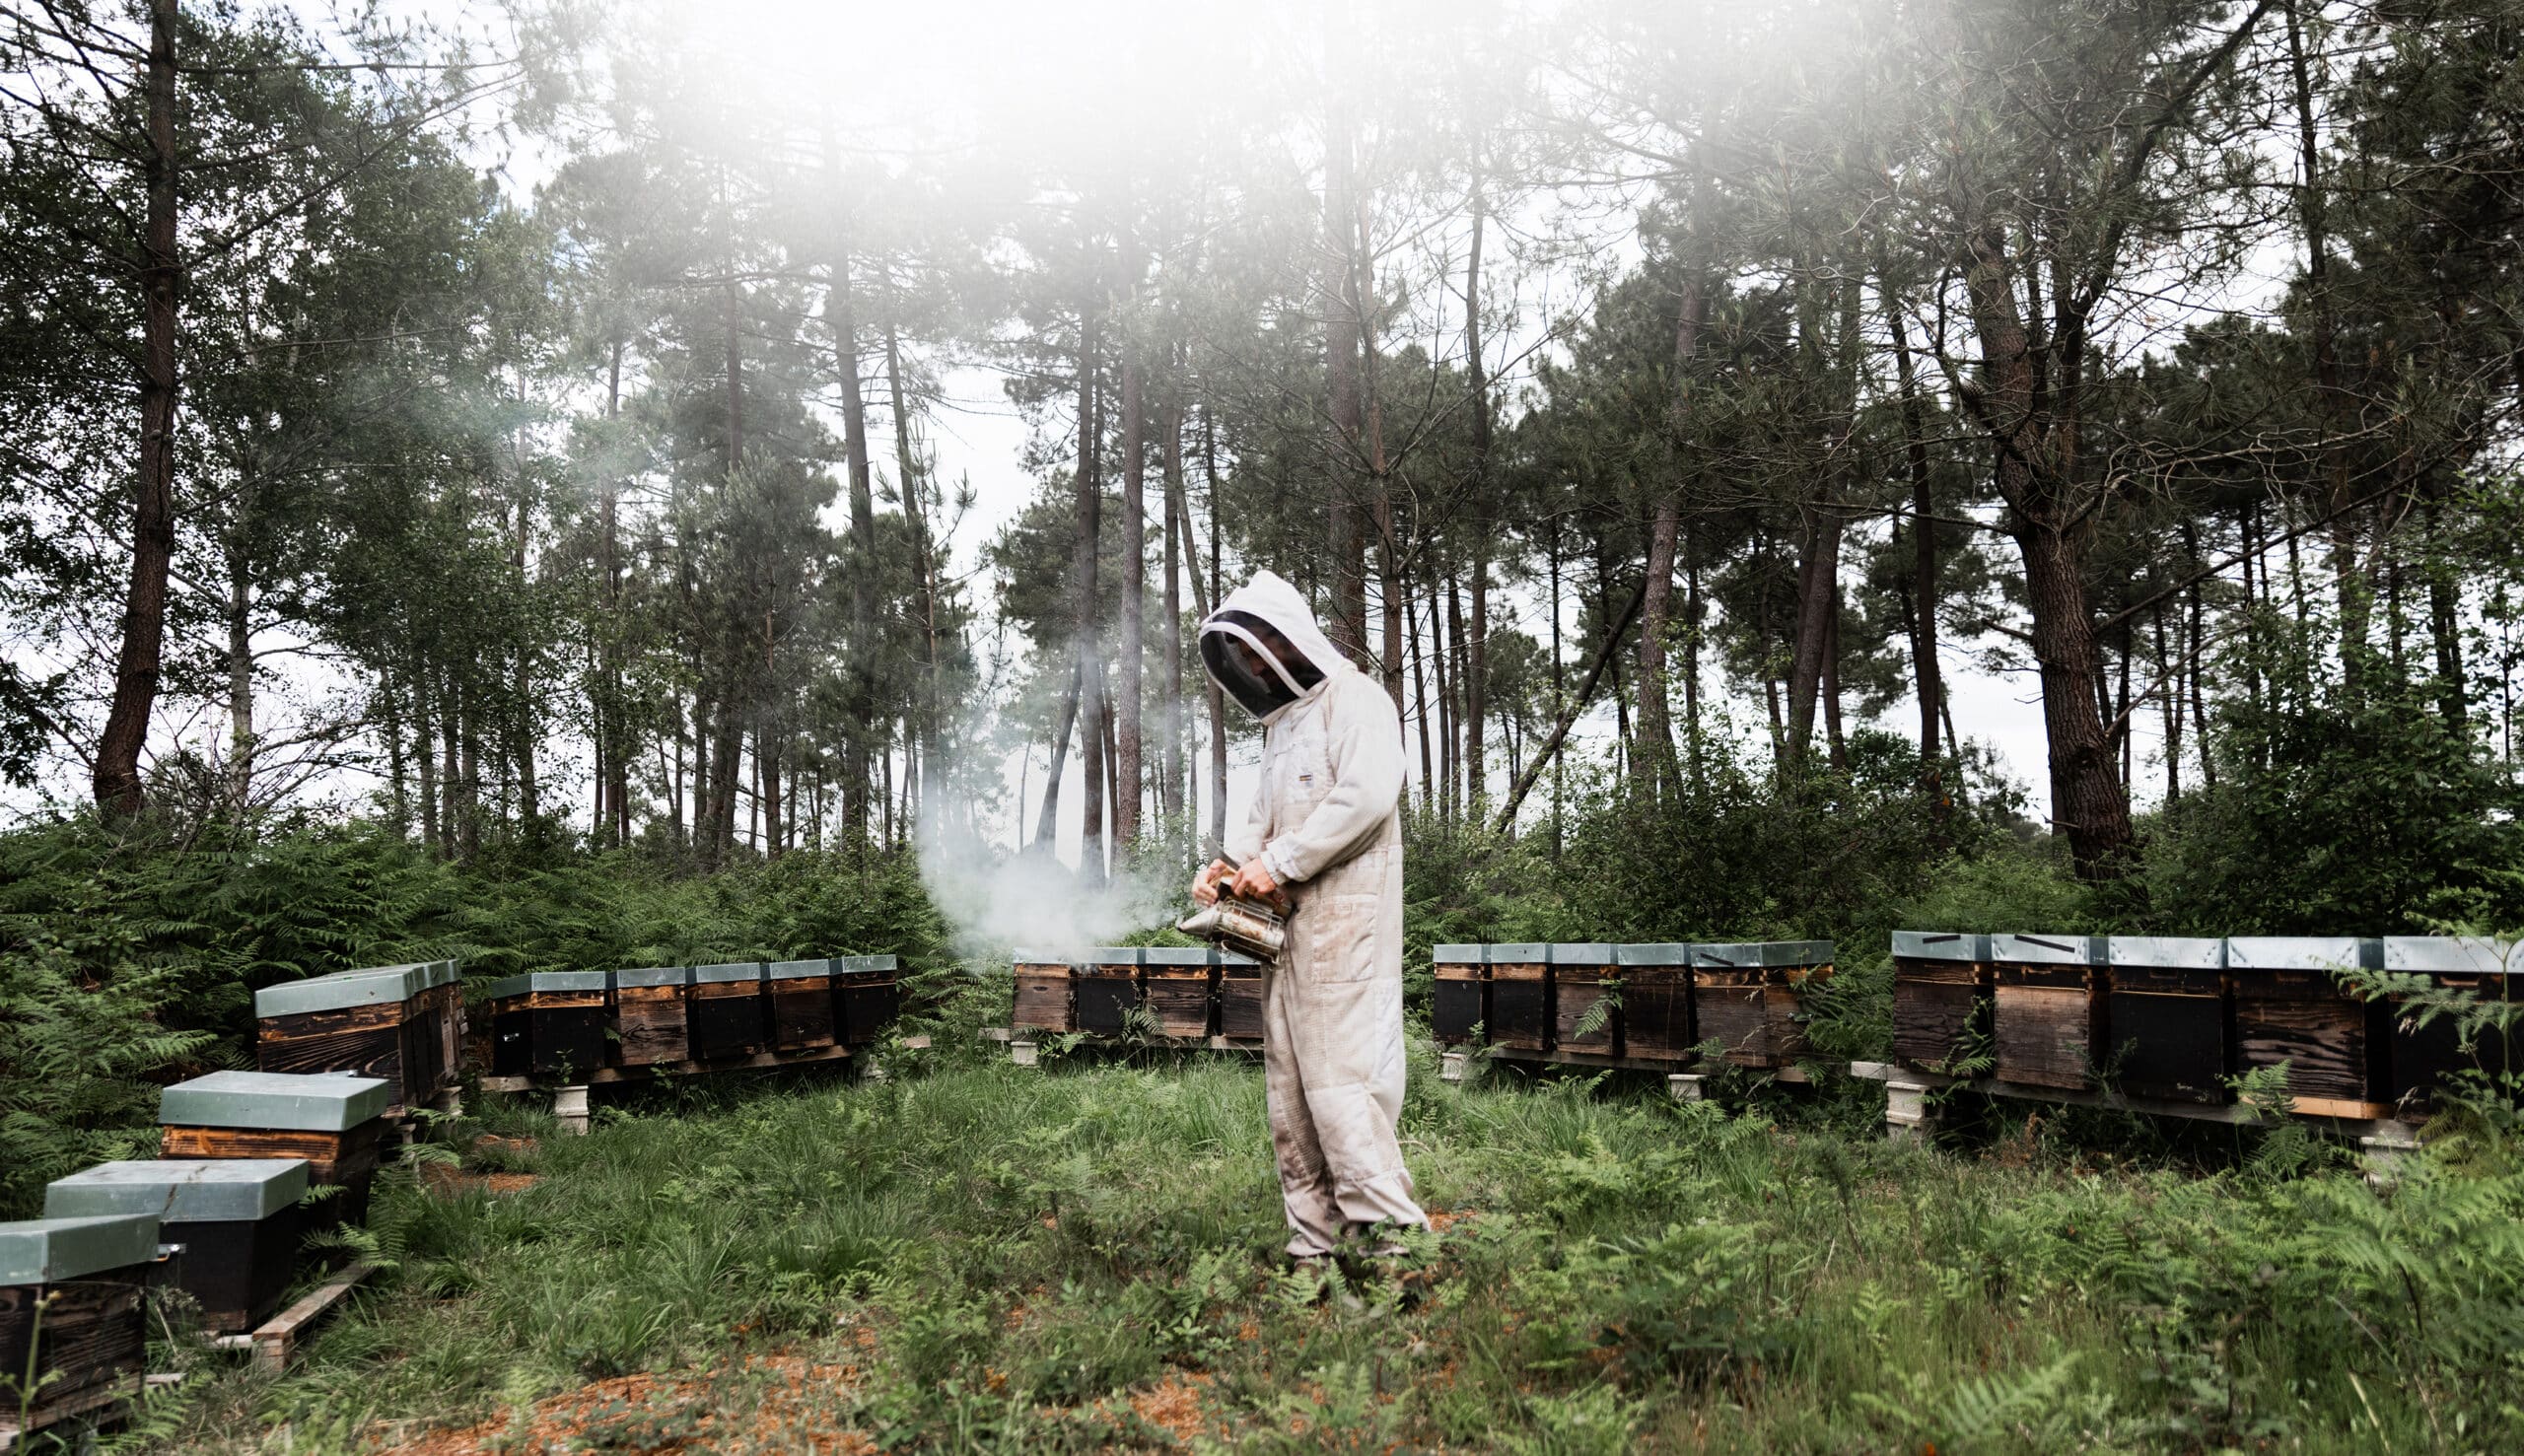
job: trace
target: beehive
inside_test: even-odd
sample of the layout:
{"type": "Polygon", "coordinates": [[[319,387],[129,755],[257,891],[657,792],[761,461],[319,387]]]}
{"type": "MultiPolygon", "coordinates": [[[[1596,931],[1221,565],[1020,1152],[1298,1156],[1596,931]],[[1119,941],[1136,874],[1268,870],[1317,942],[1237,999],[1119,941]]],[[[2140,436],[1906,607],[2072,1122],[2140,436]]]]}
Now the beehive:
{"type": "Polygon", "coordinates": [[[1219,1034],[1230,1039],[1258,1042],[1265,1036],[1264,991],[1263,965],[1240,952],[1223,950],[1218,952],[1219,1034]]]}
{"type": "Polygon", "coordinates": [[[772,962],[767,969],[771,1045],[775,1051],[799,1051],[834,1046],[838,1040],[838,996],[832,963],[828,958],[772,962]]]}
{"type": "Polygon", "coordinates": [[[221,1159],[306,1159],[313,1183],[342,1190],[308,1210],[310,1231],[365,1223],[386,1122],[387,1088],[382,1079],[339,1074],[313,1075],[219,1072],[164,1088],[161,1098],[161,1155],[165,1158],[221,1159]]]}
{"type": "Polygon", "coordinates": [[[1996,1075],[2000,1081],[2074,1089],[2088,1087],[2108,1049],[2108,1005],[2099,971],[2106,955],[2102,937],[2086,936],[2002,934],[1992,936],[1996,1075]]]}
{"type": "Polygon", "coordinates": [[[407,967],[415,973],[416,988],[403,1019],[406,1076],[413,1100],[425,1100],[431,1092],[455,1085],[458,1077],[464,1017],[461,978],[456,961],[438,960],[407,967]]]}
{"type": "Polygon", "coordinates": [[[1893,934],[1893,1053],[1900,1064],[1930,1072],[1950,1072],[1987,1053],[1991,1024],[1992,980],[1989,936],[1972,934],[1904,931],[1893,934]]]}
{"type": "Polygon", "coordinates": [[[1718,1043],[1730,1064],[1762,1069],[1787,1067],[1809,1050],[1801,1001],[1807,984],[1831,977],[1834,946],[1828,941],[1705,943],[1692,947],[1693,1008],[1700,1039],[1718,1043]]]}
{"type": "Polygon", "coordinates": [[[1552,1027],[1549,947],[1541,943],[1511,942],[1489,945],[1490,1040],[1494,1045],[1513,1050],[1541,1051],[1548,1048],[1552,1027]]]}
{"type": "Polygon", "coordinates": [[[836,963],[837,982],[838,1035],[853,1047],[879,1041],[900,1013],[900,994],[897,957],[891,954],[842,956],[836,963]]]}
{"type": "Polygon", "coordinates": [[[1551,975],[1554,1046],[1563,1051],[1608,1056],[1616,1055],[1620,1047],[1620,1013],[1616,988],[1618,974],[1612,945],[1602,942],[1557,942],[1548,947],[1551,975]]]}
{"type": "Polygon", "coordinates": [[[386,1080],[389,1090],[389,1108],[397,1111],[424,1102],[438,1087],[426,1048],[437,1046],[435,1030],[426,1040],[405,1028],[425,982],[422,967],[408,966],[353,971],[267,987],[255,992],[257,1067],[272,1073],[352,1073],[386,1080]]]}
{"type": "Polygon", "coordinates": [[[1178,1038],[1205,1038],[1212,1034],[1213,991],[1213,952],[1205,947],[1148,947],[1142,957],[1144,1004],[1159,1035],[1178,1038]]]}
{"type": "Polygon", "coordinates": [[[1486,960],[1488,947],[1478,944],[1448,943],[1433,947],[1434,984],[1432,1013],[1433,1029],[1437,1040],[1451,1046],[1471,1042],[1482,1032],[1488,1020],[1486,960]]]}
{"type": "Polygon", "coordinates": [[[2390,1080],[2384,1061],[2390,1015],[2382,1002],[2365,1003],[2339,983],[2339,971],[2381,963],[2381,942],[2349,937],[2236,937],[2226,940],[2226,962],[2233,995],[2237,1069],[2246,1072],[2287,1063],[2289,1090],[2300,1112],[2360,1118],[2379,1114],[2390,1080]]]}
{"type": "Polygon", "coordinates": [[[173,1159],[108,1162],[54,1182],[46,1188],[45,1217],[155,1214],[163,1241],[183,1246],[172,1263],[172,1283],[195,1299],[209,1328],[218,1331],[248,1330],[276,1310],[293,1276],[302,1232],[300,1202],[310,1187],[310,1166],[304,1158],[280,1159],[173,1159]]]}
{"type": "Polygon", "coordinates": [[[2175,1100],[2221,1103],[2228,1097],[2225,1079],[2231,1073],[2232,1015],[2225,989],[2224,942],[2213,938],[2112,936],[2107,939],[2108,999],[2104,1019],[2110,1038],[2102,1065],[2111,1069],[2116,1085],[2133,1094],[2175,1100]]]}
{"type": "Polygon", "coordinates": [[[616,1039],[612,1054],[619,1066],[638,1067],[680,1063],[692,1058],[688,1016],[689,967],[654,967],[618,970],[612,975],[616,1039]]]}
{"type": "Polygon", "coordinates": [[[87,1394],[118,1382],[133,1382],[143,1365],[147,1336],[145,1286],[160,1243],[159,1219],[153,1214],[128,1213],[98,1216],[58,1217],[0,1223],[0,1402],[14,1418],[25,1405],[28,1429],[51,1423],[47,1412],[75,1410],[87,1394]]]}
{"type": "Polygon", "coordinates": [[[759,962],[736,962],[694,966],[687,1007],[693,1058],[704,1061],[754,1055],[767,1045],[763,964],[759,962]]]}
{"type": "Polygon", "coordinates": [[[1115,1035],[1124,1032],[1129,1017],[1139,1005],[1139,974],[1141,951],[1136,947],[1095,947],[1078,968],[1075,984],[1077,1029],[1097,1035],[1115,1035]]]}
{"type": "MultiPolygon", "coordinates": [[[[2466,1049],[2457,1016],[2441,1012],[2420,1025],[2419,1008],[2398,998],[2391,1004],[2390,1097],[2399,1109],[2416,1113],[2434,1109],[2437,1089],[2468,1071],[2497,1077],[2511,1068],[2511,1051],[2503,1031],[2494,1024],[2481,1029],[2466,1049]]],[[[2382,968],[2399,974],[2426,976],[2441,990],[2467,992],[2484,1003],[2502,1003],[2511,999],[2510,978],[2524,961],[2524,951],[2488,938],[2389,936],[2382,939],[2382,968]]]]}
{"type": "Polygon", "coordinates": [[[1076,1029],[1072,1003],[1072,972],[1066,958],[1049,951],[1018,948],[1014,953],[1015,995],[1012,1025],[1019,1031],[1063,1033],[1076,1029]]]}
{"type": "Polygon", "coordinates": [[[491,1007],[494,1018],[494,1070],[504,1075],[560,1077],[580,1076],[608,1063],[612,1014],[609,1004],[610,975],[600,972],[539,972],[506,979],[493,987],[491,1007]]]}
{"type": "Polygon", "coordinates": [[[1615,961],[1620,973],[1624,1051],[1630,1057],[1684,1064],[1692,1060],[1696,1041],[1692,1011],[1692,946],[1680,943],[1646,943],[1615,946],[1615,961]]]}

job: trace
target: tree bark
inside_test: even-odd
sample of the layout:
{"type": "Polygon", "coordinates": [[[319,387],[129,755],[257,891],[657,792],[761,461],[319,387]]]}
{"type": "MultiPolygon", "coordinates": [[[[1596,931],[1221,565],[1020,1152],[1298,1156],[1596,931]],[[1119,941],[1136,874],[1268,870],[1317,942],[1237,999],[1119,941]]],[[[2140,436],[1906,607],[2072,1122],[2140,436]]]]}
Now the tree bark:
{"type": "Polygon", "coordinates": [[[1937,642],[1938,567],[1925,412],[1900,303],[1889,288],[1883,292],[1883,305],[1894,353],[1900,391],[1905,459],[1912,491],[1912,647],[1921,725],[1920,738],[1924,786],[1935,810],[1941,817],[1948,803],[1941,784],[1943,754],[1939,738],[1939,709],[1942,687],[1937,642]]]}
{"type": "Polygon", "coordinates": [[[1081,871],[1089,882],[1100,882],[1105,875],[1104,841],[1105,793],[1103,672],[1099,655],[1096,598],[1100,521],[1100,392],[1095,386],[1101,347],[1094,304],[1090,301],[1081,308],[1078,388],[1079,442],[1075,477],[1074,612],[1083,730],[1085,786],[1081,871]]]}
{"type": "Polygon", "coordinates": [[[1161,655],[1162,684],[1161,730],[1164,736],[1160,770],[1164,786],[1160,812],[1181,833],[1186,794],[1184,736],[1181,576],[1186,522],[1177,506],[1184,493],[1181,440],[1182,414],[1179,387],[1170,381],[1160,417],[1160,472],[1165,511],[1161,655]]]}
{"type": "MultiPolygon", "coordinates": [[[[836,380],[841,388],[851,534],[856,558],[850,571],[851,633],[848,656],[848,700],[842,796],[845,842],[855,847],[866,842],[868,825],[869,756],[876,717],[876,565],[877,558],[871,457],[861,367],[851,254],[838,218],[833,222],[825,309],[832,339],[836,380]]],[[[832,137],[824,141],[836,208],[840,194],[832,137]]]]}
{"type": "MultiPolygon", "coordinates": [[[[1143,386],[1138,338],[1127,329],[1122,336],[1120,425],[1123,434],[1124,477],[1121,555],[1123,572],[1118,657],[1118,701],[1115,705],[1115,796],[1111,808],[1113,846],[1118,857],[1127,855],[1138,843],[1144,783],[1142,724],[1146,531],[1145,508],[1146,462],[1143,386]]],[[[1126,258],[1126,270],[1136,284],[1136,261],[1126,258]]]]}

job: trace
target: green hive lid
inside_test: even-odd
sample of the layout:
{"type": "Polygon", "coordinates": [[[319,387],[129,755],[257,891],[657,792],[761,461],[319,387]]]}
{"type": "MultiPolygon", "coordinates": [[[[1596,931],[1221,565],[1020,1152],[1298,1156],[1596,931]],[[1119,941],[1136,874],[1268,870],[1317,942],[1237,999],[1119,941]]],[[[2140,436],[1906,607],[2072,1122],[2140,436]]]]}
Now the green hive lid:
{"type": "Polygon", "coordinates": [[[452,960],[437,960],[418,964],[413,968],[419,973],[421,988],[429,989],[453,983],[458,979],[456,964],[452,960]]]}
{"type": "Polygon", "coordinates": [[[533,977],[528,974],[519,974],[500,979],[492,983],[485,993],[486,999],[494,1001],[507,1000],[527,995],[533,988],[533,977]]]}
{"type": "Polygon", "coordinates": [[[1543,964],[1548,958],[1548,946],[1538,942],[1492,943],[1489,947],[1488,963],[1495,965],[1506,964],[1543,964]]]}
{"type": "Polygon", "coordinates": [[[1483,964],[1486,960],[1488,947],[1480,944],[1450,943],[1441,943],[1434,946],[1432,954],[1433,962],[1452,964],[1483,964]]]}
{"type": "Polygon", "coordinates": [[[604,992],[610,988],[610,974],[602,971],[534,972],[529,978],[531,991],[539,992],[574,993],[604,992]]]}
{"type": "Polygon", "coordinates": [[[1043,966],[1053,965],[1066,966],[1070,964],[1070,957],[1062,952],[1039,947],[1015,947],[1012,952],[1012,964],[1043,966]]]}
{"type": "Polygon", "coordinates": [[[1614,961],[1613,946],[1608,942],[1553,942],[1548,948],[1550,963],[1557,965],[1587,966],[1611,965],[1614,961]]]}
{"type": "Polygon", "coordinates": [[[1205,968],[1212,963],[1210,950],[1205,947],[1171,947],[1162,946],[1144,948],[1142,965],[1179,967],[1196,966],[1205,968]]]}
{"type": "Polygon", "coordinates": [[[612,973],[616,988],[681,987],[686,986],[690,978],[688,967],[673,966],[625,969],[612,973]]]}
{"type": "Polygon", "coordinates": [[[1137,966],[1141,964],[1143,952],[1140,947],[1106,946],[1089,948],[1085,958],[1085,964],[1100,966],[1137,966]]]}
{"type": "Polygon", "coordinates": [[[49,1184],[44,1205],[46,1217],[146,1213],[170,1222],[251,1221],[266,1217],[304,1198],[310,1186],[310,1163],[302,1158],[268,1159],[171,1159],[110,1161],[49,1184]]]}
{"type": "Polygon", "coordinates": [[[1983,935],[1963,933],[1897,931],[1892,934],[1892,952],[1897,958],[1924,960],[1984,961],[1990,958],[1990,936],[1983,935]]]}
{"type": "Polygon", "coordinates": [[[773,962],[768,969],[769,980],[797,980],[830,976],[833,972],[833,963],[828,959],[807,959],[773,962]]]}
{"type": "Polygon", "coordinates": [[[424,989],[420,966],[405,966],[357,970],[261,988],[253,995],[256,1017],[306,1013],[407,1001],[424,989]]]}
{"type": "Polygon", "coordinates": [[[1744,968],[1767,967],[1807,967],[1828,964],[1833,960],[1836,946],[1830,941],[1811,940],[1768,942],[1704,942],[1693,945],[1693,963],[1718,967],[1744,968]]]}
{"type": "Polygon", "coordinates": [[[159,1219],[153,1214],[131,1213],[0,1222],[0,1285],[39,1284],[148,1264],[155,1259],[159,1242],[159,1219]]]}
{"type": "Polygon", "coordinates": [[[2373,966],[2381,960],[2380,944],[2346,936],[2302,937],[2263,936],[2259,937],[2231,937],[2226,940],[2227,965],[2232,968],[2266,970],[2331,971],[2359,966],[2373,966]]]}
{"type": "Polygon", "coordinates": [[[2107,959],[2111,966],[2200,970],[2224,968],[2225,960],[2225,942],[2213,937],[2125,936],[2107,936],[2107,959]]]}
{"type": "Polygon", "coordinates": [[[2104,965],[2105,946],[2103,936],[2077,935],[2002,933],[1992,936],[1992,958],[1999,962],[2085,965],[2104,965]]]}
{"type": "Polygon", "coordinates": [[[894,954],[876,954],[840,957],[837,964],[840,974],[853,976],[894,974],[898,972],[898,960],[894,954]]]}
{"type": "Polygon", "coordinates": [[[164,1088],[159,1119],[161,1125],[289,1131],[345,1132],[385,1115],[389,1098],[389,1084],[382,1078],[334,1074],[280,1074],[227,1071],[212,1074],[164,1088]]]}
{"type": "Polygon", "coordinates": [[[693,966],[692,979],[694,985],[729,984],[759,981],[763,979],[764,968],[761,962],[740,962],[693,966]]]}
{"type": "Polygon", "coordinates": [[[1617,964],[1624,966],[1658,967],[1688,966],[1692,961],[1692,946],[1687,943],[1658,942],[1616,945],[1614,949],[1617,964]]]}
{"type": "Polygon", "coordinates": [[[2461,974],[2505,974],[2511,950],[2505,943],[2486,936],[2386,936],[2382,942],[2384,969],[2401,972],[2439,972],[2461,974]]]}
{"type": "Polygon", "coordinates": [[[1223,949],[1217,952],[1217,963],[1223,970],[1257,971],[1261,968],[1261,963],[1255,958],[1240,952],[1223,949]]]}

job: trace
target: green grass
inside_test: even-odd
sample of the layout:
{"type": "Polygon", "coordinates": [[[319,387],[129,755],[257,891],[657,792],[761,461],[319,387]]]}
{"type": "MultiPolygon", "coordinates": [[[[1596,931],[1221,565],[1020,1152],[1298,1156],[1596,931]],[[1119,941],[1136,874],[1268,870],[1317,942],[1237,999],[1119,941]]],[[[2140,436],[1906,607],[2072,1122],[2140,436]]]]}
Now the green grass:
{"type": "Polygon", "coordinates": [[[638,1372],[676,1372],[675,1385],[624,1380],[582,1398],[569,1429],[578,1450],[798,1450],[806,1431],[852,1428],[890,1448],[1050,1450],[1173,1442],[1125,1404],[1130,1394],[1197,1386],[1202,1444],[1265,1451],[1439,1449],[1570,1453],[1647,1449],[1847,1451],[2505,1450],[2524,1436],[2524,1183],[2492,1146],[2460,1170],[2423,1161],[2381,1196],[2333,1155],[2283,1136],[2221,1168],[2099,1156],[2119,1139],[2030,1133],[1946,1151],[1883,1144],[1865,1085],[1764,1095],[1776,1117],[1669,1102],[1653,1085],[1488,1077],[1451,1087],[1418,1044],[1404,1137],[1427,1204],[1472,1214],[1434,1253],[1442,1277],[1415,1303],[1375,1289],[1361,1309],[1312,1302],[1275,1257],[1284,1235],[1266,1144],[1259,1069],[1231,1060],[1020,1070],[940,1054],[930,1072],[876,1084],[779,1082],[604,1112],[584,1140],[488,1098],[485,1125],[539,1141],[495,1162],[541,1175],[522,1193],[426,1193],[403,1176],[383,1192],[375,1228],[392,1271],[273,1381],[193,1351],[163,1352],[203,1372],[132,1444],[194,1451],[332,1452],[526,1411],[538,1399],[638,1372]],[[788,1395],[760,1357],[777,1353],[818,1367],[788,1395]]]}

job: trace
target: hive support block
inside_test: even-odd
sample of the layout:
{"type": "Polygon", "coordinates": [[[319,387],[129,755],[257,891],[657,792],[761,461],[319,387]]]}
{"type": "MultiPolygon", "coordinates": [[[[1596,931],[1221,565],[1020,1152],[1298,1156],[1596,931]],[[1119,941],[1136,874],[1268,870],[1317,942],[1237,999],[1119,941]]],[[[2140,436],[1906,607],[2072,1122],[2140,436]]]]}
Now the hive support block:
{"type": "Polygon", "coordinates": [[[563,1132],[576,1135],[586,1135],[591,1127],[590,1088],[586,1085],[561,1086],[554,1090],[552,1111],[563,1132]]]}
{"type": "Polygon", "coordinates": [[[1029,1039],[1013,1039],[1009,1042],[1011,1062],[1016,1066],[1031,1068],[1039,1065],[1039,1051],[1037,1043],[1029,1039]]]}
{"type": "Polygon", "coordinates": [[[2419,1149],[2420,1144],[2415,1130],[2407,1124],[2396,1121],[2383,1121],[2373,1125],[2371,1131],[2359,1136],[2357,1141],[2364,1157],[2366,1179],[2370,1185],[2379,1188],[2389,1187],[2397,1180],[2402,1159],[2419,1149]]]}
{"type": "Polygon", "coordinates": [[[1677,1101],[1696,1102],[1706,1100],[1707,1094],[1706,1084],[1708,1077],[1703,1074],[1669,1074],[1666,1078],[1666,1088],[1670,1098],[1677,1101]]]}
{"type": "Polygon", "coordinates": [[[1467,1055],[1464,1051],[1446,1051],[1441,1053],[1439,1075],[1442,1081],[1459,1083],[1465,1079],[1466,1073],[1467,1055]]]}
{"type": "Polygon", "coordinates": [[[1937,1114],[1928,1105],[1928,1096],[1931,1089],[1927,1083],[1902,1079],[1897,1076],[1886,1081],[1887,1103],[1885,1118],[1887,1136],[1891,1141],[1928,1142],[1932,1140],[1937,1127],[1937,1114]]]}

